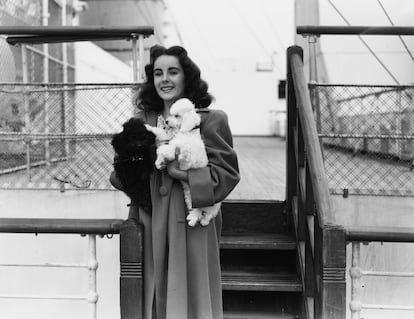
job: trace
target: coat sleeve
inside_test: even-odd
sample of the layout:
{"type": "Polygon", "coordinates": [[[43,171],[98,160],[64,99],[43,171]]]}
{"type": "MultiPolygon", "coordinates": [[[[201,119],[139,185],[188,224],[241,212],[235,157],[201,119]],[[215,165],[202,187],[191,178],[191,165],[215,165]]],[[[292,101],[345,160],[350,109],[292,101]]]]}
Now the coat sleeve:
{"type": "Polygon", "coordinates": [[[229,127],[226,113],[220,110],[211,110],[202,115],[206,116],[205,123],[201,123],[201,132],[206,148],[209,163],[207,167],[192,169],[189,170],[188,175],[193,207],[203,207],[210,206],[225,199],[238,183],[240,179],[237,156],[233,148],[232,134],[229,127]]]}

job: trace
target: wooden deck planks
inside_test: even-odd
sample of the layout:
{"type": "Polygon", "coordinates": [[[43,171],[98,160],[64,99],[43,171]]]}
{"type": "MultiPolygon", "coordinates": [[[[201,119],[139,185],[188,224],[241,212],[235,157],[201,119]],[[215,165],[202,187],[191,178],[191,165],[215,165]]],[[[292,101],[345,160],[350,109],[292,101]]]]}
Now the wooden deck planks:
{"type": "Polygon", "coordinates": [[[233,192],[229,195],[228,199],[235,200],[285,200],[285,180],[286,170],[285,141],[277,137],[258,137],[236,136],[234,139],[234,148],[238,155],[239,165],[241,180],[233,192]]]}

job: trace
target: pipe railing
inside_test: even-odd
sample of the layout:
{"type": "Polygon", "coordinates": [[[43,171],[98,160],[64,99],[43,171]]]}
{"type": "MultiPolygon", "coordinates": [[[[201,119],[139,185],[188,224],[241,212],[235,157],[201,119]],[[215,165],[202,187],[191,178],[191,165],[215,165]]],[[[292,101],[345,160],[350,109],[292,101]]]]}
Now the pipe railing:
{"type": "Polygon", "coordinates": [[[297,33],[305,36],[312,35],[374,35],[390,36],[403,35],[414,35],[414,27],[408,26],[323,26],[306,25],[302,26],[297,26],[297,33]]]}
{"type": "Polygon", "coordinates": [[[16,295],[4,294],[0,295],[0,299],[47,299],[70,300],[85,300],[91,305],[90,318],[97,319],[97,303],[99,298],[96,279],[98,264],[96,256],[96,236],[120,234],[120,309],[121,319],[141,319],[143,315],[143,306],[142,302],[143,294],[143,259],[142,226],[133,219],[124,220],[116,219],[59,219],[7,218],[0,218],[0,233],[39,234],[78,234],[82,236],[88,236],[88,260],[86,264],[51,263],[34,263],[28,264],[2,263],[0,267],[48,267],[81,268],[87,269],[89,273],[89,290],[86,296],[80,295],[16,295]]]}
{"type": "Polygon", "coordinates": [[[395,310],[408,311],[414,311],[414,306],[410,305],[382,304],[373,304],[363,303],[361,295],[362,286],[361,281],[362,277],[372,276],[379,277],[385,277],[414,278],[414,272],[379,271],[369,269],[364,269],[361,265],[361,243],[378,242],[382,243],[386,242],[393,243],[414,243],[414,228],[406,227],[369,227],[354,226],[346,228],[346,237],[347,241],[352,243],[352,254],[351,258],[352,262],[350,269],[351,287],[350,305],[349,306],[351,313],[351,319],[361,319],[361,310],[368,309],[395,310]]]}

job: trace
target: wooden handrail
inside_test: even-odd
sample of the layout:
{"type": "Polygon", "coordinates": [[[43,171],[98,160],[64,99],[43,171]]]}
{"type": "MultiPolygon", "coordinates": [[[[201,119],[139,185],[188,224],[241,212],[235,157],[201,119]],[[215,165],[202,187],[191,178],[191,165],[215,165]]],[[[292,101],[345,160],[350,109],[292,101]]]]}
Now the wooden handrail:
{"type": "Polygon", "coordinates": [[[78,234],[94,234],[98,235],[113,234],[119,234],[121,225],[125,221],[118,219],[69,219],[63,218],[59,219],[37,218],[36,219],[30,218],[0,218],[0,233],[32,233],[36,234],[43,233],[55,233],[78,234]]]}
{"type": "Polygon", "coordinates": [[[317,131],[307,84],[305,80],[305,76],[301,59],[298,55],[292,55],[291,60],[292,75],[294,83],[297,104],[299,105],[298,110],[303,130],[305,132],[304,137],[306,147],[311,178],[315,200],[315,205],[317,206],[319,222],[321,226],[335,221],[330,205],[329,192],[327,180],[325,172],[319,139],[317,131]]]}
{"type": "Polygon", "coordinates": [[[305,25],[297,27],[297,34],[308,35],[382,35],[386,36],[391,35],[391,36],[400,35],[414,35],[414,27],[410,26],[331,26],[324,26],[305,25]]]}
{"type": "Polygon", "coordinates": [[[342,226],[335,225],[335,217],[331,209],[329,190],[323,162],[322,153],[310,96],[309,88],[306,82],[302,60],[303,52],[302,48],[295,46],[288,48],[287,56],[288,110],[287,159],[287,200],[292,203],[292,215],[298,244],[300,269],[305,288],[303,306],[305,318],[346,319],[346,284],[345,280],[346,262],[346,240],[345,231],[342,226]]]}

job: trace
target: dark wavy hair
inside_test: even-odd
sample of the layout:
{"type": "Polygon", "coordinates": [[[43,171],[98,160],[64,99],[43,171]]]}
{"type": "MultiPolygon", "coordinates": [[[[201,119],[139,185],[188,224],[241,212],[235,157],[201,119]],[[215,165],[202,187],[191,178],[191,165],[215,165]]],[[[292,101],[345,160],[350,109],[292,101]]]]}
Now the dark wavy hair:
{"type": "Polygon", "coordinates": [[[161,112],[164,106],[163,101],[157,93],[154,84],[154,63],[158,57],[164,55],[175,56],[179,61],[184,73],[184,91],[183,96],[191,100],[194,104],[196,108],[208,107],[214,98],[208,93],[208,85],[200,76],[200,69],[188,56],[187,52],[182,46],[174,46],[167,48],[159,45],[155,45],[150,50],[150,63],[145,66],[146,81],[141,88],[136,101],[139,108],[143,108],[145,110],[152,110],[157,112],[161,112]]]}

